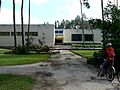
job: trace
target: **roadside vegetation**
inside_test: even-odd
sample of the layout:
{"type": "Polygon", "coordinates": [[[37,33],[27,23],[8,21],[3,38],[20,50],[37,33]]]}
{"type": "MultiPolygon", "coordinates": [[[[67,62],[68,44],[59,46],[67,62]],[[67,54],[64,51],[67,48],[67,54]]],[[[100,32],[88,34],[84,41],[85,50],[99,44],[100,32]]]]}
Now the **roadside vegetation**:
{"type": "Polygon", "coordinates": [[[103,51],[101,50],[71,50],[72,52],[81,56],[87,59],[87,62],[85,63],[90,64],[96,66],[94,67],[99,67],[99,66],[102,62],[101,58],[103,54],[103,51]]]}
{"type": "Polygon", "coordinates": [[[94,52],[98,52],[98,50],[71,50],[72,52],[86,58],[92,58],[94,53],[94,52]]]}
{"type": "Polygon", "coordinates": [[[0,90],[32,90],[32,85],[34,82],[34,80],[29,76],[16,75],[6,74],[0,74],[0,90]]]}
{"type": "Polygon", "coordinates": [[[6,54],[4,53],[11,51],[7,49],[0,49],[0,66],[13,65],[29,64],[40,62],[43,61],[41,62],[48,60],[48,59],[50,55],[50,53],[41,53],[37,54],[33,53],[34,54],[27,54],[23,55],[19,54],[21,55],[17,54],[6,54]]]}
{"type": "MultiPolygon", "coordinates": [[[[48,59],[50,55],[50,53],[37,53],[21,54],[15,54],[11,53],[12,51],[13,50],[5,49],[0,49],[0,66],[16,65],[27,64],[35,63],[40,62],[42,62],[48,60],[48,59]]],[[[0,74],[0,90],[32,90],[32,86],[34,83],[34,79],[30,76],[22,75],[6,74],[0,74]]]]}
{"type": "Polygon", "coordinates": [[[80,44],[75,43],[71,44],[73,46],[71,47],[78,48],[102,48],[102,45],[101,44],[97,44],[89,43],[82,45],[84,44],[80,44]]]}

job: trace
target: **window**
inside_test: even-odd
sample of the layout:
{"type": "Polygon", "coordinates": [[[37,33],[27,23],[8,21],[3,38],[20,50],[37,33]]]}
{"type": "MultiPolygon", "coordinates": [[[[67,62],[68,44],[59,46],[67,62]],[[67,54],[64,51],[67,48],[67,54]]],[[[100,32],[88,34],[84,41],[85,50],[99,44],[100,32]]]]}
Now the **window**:
{"type": "MultiPolygon", "coordinates": [[[[29,32],[29,36],[38,36],[38,32],[29,32]]],[[[22,32],[16,32],[17,37],[18,36],[22,36],[22,32]]],[[[14,32],[11,32],[11,36],[14,36],[14,32]]],[[[28,36],[28,32],[25,32],[25,36],[28,36]]]]}
{"type": "Polygon", "coordinates": [[[0,32],[0,36],[10,36],[10,32],[0,32]]]}
{"type": "Polygon", "coordinates": [[[55,31],[55,33],[63,33],[63,31],[55,31]]]}
{"type": "Polygon", "coordinates": [[[55,33],[58,33],[58,31],[55,31],[55,33]]]}
{"type": "Polygon", "coordinates": [[[14,32],[11,32],[11,36],[14,36],[14,32]]]}
{"type": "MultiPolygon", "coordinates": [[[[38,32],[29,32],[29,36],[38,36],[38,32]]],[[[28,32],[25,32],[25,36],[28,36],[28,32]]]]}
{"type": "Polygon", "coordinates": [[[93,34],[85,34],[85,41],[93,41],[93,34]]]}
{"type": "Polygon", "coordinates": [[[17,36],[22,36],[22,32],[17,32],[17,36]]]}
{"type": "MultiPolygon", "coordinates": [[[[22,32],[16,32],[17,37],[18,36],[22,36],[22,32]]],[[[11,36],[14,36],[14,32],[11,32],[11,36]]]]}
{"type": "Polygon", "coordinates": [[[82,34],[72,34],[72,41],[82,41],[82,34]]]}
{"type": "Polygon", "coordinates": [[[63,31],[59,31],[59,33],[63,33],[63,31]]]}

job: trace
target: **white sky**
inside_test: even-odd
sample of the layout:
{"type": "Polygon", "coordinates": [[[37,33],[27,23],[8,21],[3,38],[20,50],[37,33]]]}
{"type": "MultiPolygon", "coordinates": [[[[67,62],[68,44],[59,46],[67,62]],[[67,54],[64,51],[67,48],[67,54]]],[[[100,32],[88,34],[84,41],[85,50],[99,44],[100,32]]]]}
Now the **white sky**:
{"type": "MultiPolygon", "coordinates": [[[[57,20],[61,21],[62,19],[69,20],[76,19],[74,18],[78,15],[82,16],[80,14],[80,4],[79,0],[31,0],[31,23],[34,24],[43,24],[44,22],[48,22],[52,24],[54,24],[55,20],[57,20]]],[[[12,0],[4,0],[4,1],[2,0],[2,6],[0,14],[0,24],[11,24],[13,23],[12,12],[13,14],[12,7],[12,0]]],[[[88,19],[91,18],[101,18],[101,0],[88,0],[90,4],[90,9],[86,9],[85,5],[84,7],[83,5],[83,13],[85,13],[85,14],[88,19]]],[[[20,10],[21,0],[16,0],[16,23],[21,23],[20,12],[20,10]]],[[[28,21],[28,0],[23,0],[25,1],[24,4],[24,23],[27,23],[28,21]]],[[[105,6],[108,0],[102,0],[104,1],[104,6],[105,6]]],[[[110,0],[108,1],[113,1],[111,2],[115,3],[115,0],[110,0]]],[[[120,0],[119,0],[119,4],[120,2],[120,0]]]]}

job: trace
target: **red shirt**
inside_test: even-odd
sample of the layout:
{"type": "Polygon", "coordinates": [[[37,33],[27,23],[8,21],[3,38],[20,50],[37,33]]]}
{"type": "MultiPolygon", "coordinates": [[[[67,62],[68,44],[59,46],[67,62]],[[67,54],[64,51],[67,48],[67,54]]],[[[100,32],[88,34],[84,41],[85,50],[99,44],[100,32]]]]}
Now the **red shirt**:
{"type": "Polygon", "coordinates": [[[109,47],[105,49],[105,53],[107,61],[108,60],[114,60],[115,52],[114,53],[114,48],[110,47],[109,47]]]}

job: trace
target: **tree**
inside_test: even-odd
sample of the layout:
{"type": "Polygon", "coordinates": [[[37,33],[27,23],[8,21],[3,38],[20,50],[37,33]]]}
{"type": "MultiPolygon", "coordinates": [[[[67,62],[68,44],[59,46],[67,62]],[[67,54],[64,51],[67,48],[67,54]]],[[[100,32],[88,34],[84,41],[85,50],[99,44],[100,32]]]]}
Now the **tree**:
{"type": "Polygon", "coordinates": [[[24,33],[23,20],[23,10],[24,0],[22,0],[21,7],[21,23],[22,35],[22,46],[24,46],[24,33]]]}
{"type": "Polygon", "coordinates": [[[102,25],[100,24],[102,24],[102,20],[100,19],[90,19],[89,21],[88,19],[90,29],[94,29],[99,28],[101,29],[102,25]]]}
{"type": "MultiPolygon", "coordinates": [[[[81,19],[79,15],[77,15],[75,19],[75,26],[79,26],[80,27],[81,25],[81,19]]],[[[79,29],[80,29],[80,28],[79,28],[79,29]]]]}
{"type": "Polygon", "coordinates": [[[27,37],[28,35],[27,39],[28,47],[29,49],[30,38],[29,38],[30,26],[30,0],[29,0],[28,13],[29,14],[28,19],[28,32],[27,37]]]}
{"type": "MultiPolygon", "coordinates": [[[[104,19],[103,6],[103,0],[101,0],[101,5],[102,17],[102,27],[103,27],[104,23],[104,19]]],[[[105,37],[104,28],[102,28],[101,27],[103,34],[103,48],[105,46],[104,41],[105,43],[105,38],[104,35],[105,37]]]]}
{"type": "Polygon", "coordinates": [[[0,0],[0,10],[1,8],[2,1],[0,0]]]}
{"type": "Polygon", "coordinates": [[[120,48],[119,50],[120,46],[120,9],[119,9],[113,4],[109,2],[105,8],[104,9],[104,23],[103,27],[105,35],[104,34],[106,44],[107,42],[111,42],[113,44],[114,48],[120,52],[120,48]]]}
{"type": "Polygon", "coordinates": [[[89,9],[90,7],[90,3],[89,5],[88,0],[83,0],[83,4],[89,9]]]}
{"type": "Polygon", "coordinates": [[[70,29],[71,28],[71,24],[69,20],[66,20],[65,23],[65,29],[70,29]]]}
{"type": "MultiPolygon", "coordinates": [[[[83,14],[82,5],[82,1],[80,0],[80,4],[81,14],[82,26],[81,24],[82,30],[82,35],[83,47],[84,45],[84,39],[85,41],[84,36],[84,31],[83,18],[83,14]]],[[[89,6],[88,0],[83,0],[83,4],[89,9],[90,8],[90,4],[89,6]]]]}
{"type": "Polygon", "coordinates": [[[13,0],[13,21],[14,33],[14,43],[15,49],[17,47],[17,43],[16,36],[16,28],[15,15],[15,0],[13,0]]]}

